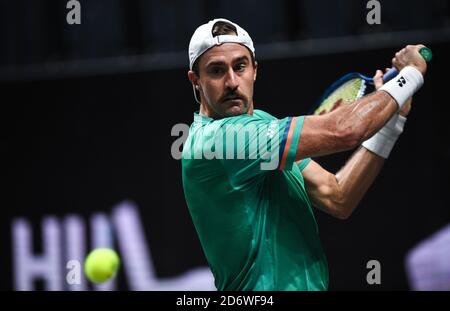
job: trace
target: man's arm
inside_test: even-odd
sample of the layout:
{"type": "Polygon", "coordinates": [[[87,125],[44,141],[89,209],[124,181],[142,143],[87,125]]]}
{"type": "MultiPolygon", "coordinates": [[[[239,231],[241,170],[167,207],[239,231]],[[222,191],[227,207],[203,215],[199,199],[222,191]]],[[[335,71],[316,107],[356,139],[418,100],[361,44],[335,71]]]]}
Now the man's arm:
{"type": "Polygon", "coordinates": [[[397,111],[398,106],[395,100],[388,94],[382,91],[378,91],[362,98],[349,105],[341,107],[327,114],[318,116],[305,116],[296,156],[296,161],[304,158],[321,156],[352,149],[359,145],[378,131],[392,116],[397,111]]]}
{"type": "MultiPolygon", "coordinates": [[[[327,171],[314,161],[312,161],[303,169],[302,174],[304,178],[306,189],[311,200],[314,206],[340,219],[345,219],[349,217],[357,206],[379,173],[386,159],[368,150],[364,147],[360,147],[351,157],[341,170],[335,175],[327,171]]],[[[409,114],[411,107],[411,99],[409,99],[398,114],[405,117],[409,114]]],[[[382,85],[382,73],[378,70],[374,78],[375,86],[378,90],[382,85]]]]}
{"type": "Polygon", "coordinates": [[[345,219],[349,217],[371,185],[379,173],[384,163],[384,158],[374,154],[361,146],[352,156],[342,169],[335,175],[322,168],[320,165],[312,161],[303,169],[302,174],[304,178],[306,189],[313,205],[318,208],[340,219],[345,219]]]}
{"type": "MultiPolygon", "coordinates": [[[[380,90],[364,97],[349,105],[341,107],[330,113],[319,116],[306,116],[304,120],[295,158],[296,161],[306,158],[320,156],[339,152],[355,148],[374,134],[388,121],[403,103],[398,103],[388,92],[380,90]]],[[[423,75],[425,74],[427,65],[418,51],[423,45],[416,46],[408,46],[396,54],[392,61],[394,65],[400,70],[406,66],[411,66],[417,69],[423,75]]]]}

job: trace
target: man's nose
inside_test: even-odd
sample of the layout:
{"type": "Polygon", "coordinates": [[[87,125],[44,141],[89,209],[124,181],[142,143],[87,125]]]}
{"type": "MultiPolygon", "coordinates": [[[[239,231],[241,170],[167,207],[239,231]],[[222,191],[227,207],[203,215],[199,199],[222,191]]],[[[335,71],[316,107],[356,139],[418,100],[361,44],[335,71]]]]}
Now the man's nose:
{"type": "Polygon", "coordinates": [[[236,74],[232,68],[230,68],[227,73],[225,78],[226,78],[225,82],[225,86],[228,88],[234,89],[238,86],[238,82],[237,79],[236,74]]]}

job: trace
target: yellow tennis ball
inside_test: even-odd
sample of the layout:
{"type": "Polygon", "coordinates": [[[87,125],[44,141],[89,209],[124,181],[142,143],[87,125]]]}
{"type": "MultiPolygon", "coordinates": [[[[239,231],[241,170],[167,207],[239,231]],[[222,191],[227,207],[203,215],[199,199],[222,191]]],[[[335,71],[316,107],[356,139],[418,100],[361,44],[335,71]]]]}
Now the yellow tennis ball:
{"type": "Polygon", "coordinates": [[[120,259],[118,255],[114,250],[107,248],[97,248],[90,252],[86,258],[84,264],[84,271],[87,278],[92,282],[97,283],[101,283],[109,280],[114,277],[120,265],[120,259]]]}

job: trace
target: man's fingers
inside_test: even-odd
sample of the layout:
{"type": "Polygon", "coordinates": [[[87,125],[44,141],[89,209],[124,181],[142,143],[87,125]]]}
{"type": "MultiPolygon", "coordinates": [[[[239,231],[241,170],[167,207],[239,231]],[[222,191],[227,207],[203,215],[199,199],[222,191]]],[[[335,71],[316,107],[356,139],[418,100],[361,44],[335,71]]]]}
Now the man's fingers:
{"type": "Polygon", "coordinates": [[[392,65],[392,66],[397,68],[397,58],[395,57],[391,59],[393,60],[391,61],[392,65]]]}
{"type": "Polygon", "coordinates": [[[418,50],[416,51],[418,51],[422,48],[426,47],[422,44],[419,44],[414,47],[418,50]]]}
{"type": "Polygon", "coordinates": [[[373,79],[374,83],[376,89],[380,88],[383,84],[383,72],[381,70],[377,70],[373,79]]]}

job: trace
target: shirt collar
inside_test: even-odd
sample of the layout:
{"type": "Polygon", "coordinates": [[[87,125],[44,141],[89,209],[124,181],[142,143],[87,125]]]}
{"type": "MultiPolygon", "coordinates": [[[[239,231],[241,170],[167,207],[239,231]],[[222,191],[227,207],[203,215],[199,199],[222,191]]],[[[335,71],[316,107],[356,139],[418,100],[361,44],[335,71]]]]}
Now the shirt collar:
{"type": "Polygon", "coordinates": [[[200,114],[199,111],[195,111],[197,112],[194,112],[194,123],[207,123],[213,121],[215,120],[207,116],[200,114]]]}

